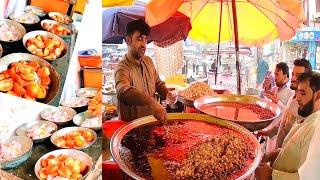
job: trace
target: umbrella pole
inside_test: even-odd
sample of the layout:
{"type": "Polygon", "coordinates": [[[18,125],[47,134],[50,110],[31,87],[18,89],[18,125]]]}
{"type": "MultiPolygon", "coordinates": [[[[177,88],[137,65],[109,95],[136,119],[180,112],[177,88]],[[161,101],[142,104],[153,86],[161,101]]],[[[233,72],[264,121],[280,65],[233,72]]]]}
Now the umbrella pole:
{"type": "Polygon", "coordinates": [[[221,0],[220,13],[219,29],[218,42],[217,58],[216,59],[216,65],[214,71],[215,69],[215,84],[217,84],[217,78],[218,70],[219,60],[220,56],[219,58],[220,48],[220,44],[221,30],[222,18],[222,14],[223,0],[221,0]]]}
{"type": "Polygon", "coordinates": [[[235,0],[232,0],[232,7],[233,17],[234,33],[235,42],[236,58],[236,63],[237,79],[237,91],[240,96],[241,93],[241,86],[240,71],[239,54],[239,48],[238,31],[237,15],[236,10],[236,4],[235,0]]]}

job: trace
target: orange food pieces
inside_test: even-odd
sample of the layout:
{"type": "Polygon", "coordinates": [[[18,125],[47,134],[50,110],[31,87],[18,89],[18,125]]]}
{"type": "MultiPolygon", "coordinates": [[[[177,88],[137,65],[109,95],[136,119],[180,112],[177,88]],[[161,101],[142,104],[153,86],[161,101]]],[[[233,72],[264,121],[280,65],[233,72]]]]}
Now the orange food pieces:
{"type": "Polygon", "coordinates": [[[59,58],[62,54],[62,53],[65,49],[66,48],[63,43],[58,40],[53,38],[49,38],[45,36],[41,35],[37,35],[33,38],[31,38],[27,40],[26,45],[27,48],[31,53],[41,57],[48,60],[53,60],[59,58]]]}
{"type": "Polygon", "coordinates": [[[0,91],[5,92],[12,95],[25,98],[31,100],[42,99],[46,98],[50,83],[51,83],[50,74],[48,67],[40,67],[39,62],[35,61],[21,61],[19,62],[15,62],[10,64],[7,70],[0,73],[0,91]]]}
{"type": "Polygon", "coordinates": [[[51,16],[52,19],[61,23],[68,24],[69,24],[73,21],[67,16],[65,16],[61,14],[58,14],[51,16]]]}
{"type": "Polygon", "coordinates": [[[58,176],[71,179],[79,179],[83,177],[87,172],[88,170],[88,166],[84,163],[75,158],[67,156],[68,155],[59,155],[57,156],[51,155],[46,158],[41,160],[41,168],[39,172],[38,172],[41,179],[47,179],[50,177],[56,177],[58,176]]]}
{"type": "Polygon", "coordinates": [[[43,23],[43,28],[50,32],[58,35],[63,36],[71,35],[72,33],[73,32],[69,29],[59,24],[49,23],[43,23]]]}
{"type": "Polygon", "coordinates": [[[88,111],[91,115],[96,116],[102,115],[103,108],[102,99],[102,90],[100,89],[96,96],[92,99],[90,101],[88,107],[88,111]]]}
{"type": "Polygon", "coordinates": [[[12,90],[14,84],[12,79],[4,79],[0,81],[0,91],[5,92],[12,90]]]}
{"type": "Polygon", "coordinates": [[[39,74],[39,77],[49,77],[50,75],[50,71],[48,67],[41,67],[43,68],[39,68],[37,71],[38,76],[39,74]]]}
{"type": "Polygon", "coordinates": [[[13,90],[18,96],[22,96],[26,94],[27,93],[26,89],[25,89],[19,84],[15,82],[14,81],[13,90]]]}
{"type": "Polygon", "coordinates": [[[94,138],[93,134],[89,131],[85,130],[80,130],[82,131],[75,131],[60,137],[55,140],[55,145],[61,148],[80,148],[84,147],[90,143],[94,140],[94,138]]]}

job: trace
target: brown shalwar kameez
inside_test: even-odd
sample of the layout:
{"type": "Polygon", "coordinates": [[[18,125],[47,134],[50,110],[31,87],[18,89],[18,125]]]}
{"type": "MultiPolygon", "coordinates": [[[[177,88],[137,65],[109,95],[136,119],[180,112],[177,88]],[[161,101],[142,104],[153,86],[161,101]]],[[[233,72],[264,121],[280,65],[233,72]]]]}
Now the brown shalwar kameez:
{"type": "MultiPolygon", "coordinates": [[[[168,90],[165,86],[165,83],[160,79],[158,74],[156,70],[150,57],[144,55],[140,61],[134,59],[130,59],[128,55],[125,55],[119,63],[115,73],[115,80],[117,93],[118,103],[118,111],[120,115],[120,119],[126,121],[131,121],[138,118],[149,115],[153,115],[153,111],[150,105],[139,106],[126,103],[126,97],[128,97],[128,90],[132,90],[132,88],[144,94],[148,99],[148,97],[155,98],[156,91],[160,96],[166,97],[168,90]]],[[[136,100],[139,101],[139,99],[136,100]]]]}

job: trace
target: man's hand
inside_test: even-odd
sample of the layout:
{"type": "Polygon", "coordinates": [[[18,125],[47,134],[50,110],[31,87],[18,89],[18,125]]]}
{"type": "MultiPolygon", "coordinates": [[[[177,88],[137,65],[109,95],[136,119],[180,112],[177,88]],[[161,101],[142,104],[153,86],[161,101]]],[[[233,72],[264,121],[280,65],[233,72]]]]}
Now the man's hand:
{"type": "Polygon", "coordinates": [[[167,113],[165,108],[159,103],[155,101],[156,102],[151,105],[151,106],[153,110],[153,115],[156,119],[162,123],[166,123],[167,119],[167,113]]]}
{"type": "Polygon", "coordinates": [[[277,95],[276,94],[268,93],[263,93],[263,95],[271,100],[272,100],[273,103],[277,104],[279,101],[279,99],[277,95]]]}
{"type": "Polygon", "coordinates": [[[257,136],[268,136],[268,131],[264,130],[261,130],[257,131],[257,136]]]}
{"type": "Polygon", "coordinates": [[[169,104],[175,104],[176,103],[178,98],[178,94],[177,93],[173,91],[170,91],[167,93],[166,100],[169,104]]]}
{"type": "Polygon", "coordinates": [[[281,150],[279,147],[277,150],[264,155],[261,161],[263,163],[265,163],[270,162],[271,164],[272,165],[278,156],[281,150]]]}
{"type": "Polygon", "coordinates": [[[255,175],[257,180],[272,180],[272,168],[266,164],[264,163],[260,163],[260,164],[256,170],[255,171],[255,175]]]}

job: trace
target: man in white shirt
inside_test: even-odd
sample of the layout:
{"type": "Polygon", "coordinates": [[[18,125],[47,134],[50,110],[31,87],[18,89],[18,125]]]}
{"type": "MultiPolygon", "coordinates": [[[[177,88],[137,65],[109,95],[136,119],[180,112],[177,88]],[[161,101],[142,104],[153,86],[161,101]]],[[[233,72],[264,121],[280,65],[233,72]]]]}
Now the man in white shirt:
{"type": "MultiPolygon", "coordinates": [[[[296,99],[299,105],[298,114],[304,118],[295,122],[293,126],[288,134],[285,139],[282,147],[266,156],[262,160],[259,167],[256,170],[256,178],[260,180],[271,180],[269,179],[278,180],[296,180],[300,179],[300,168],[305,162],[309,148],[310,142],[315,133],[316,127],[319,123],[320,119],[320,74],[315,72],[310,73],[305,73],[298,77],[298,88],[296,92],[296,99]],[[266,164],[270,162],[270,166],[266,164]]],[[[316,171],[317,166],[313,171],[316,171]]]]}
{"type": "Polygon", "coordinates": [[[271,100],[272,100],[273,103],[277,104],[282,108],[284,108],[289,98],[293,92],[292,91],[289,87],[289,69],[288,65],[284,62],[281,62],[276,65],[275,73],[274,71],[276,86],[272,87],[270,92],[266,91],[264,94],[264,96],[265,96],[271,100]]]}
{"type": "MultiPolygon", "coordinates": [[[[298,103],[296,99],[295,93],[293,94],[292,94],[288,101],[288,102],[283,112],[283,116],[281,120],[279,128],[277,134],[277,140],[276,144],[277,148],[281,147],[286,136],[289,132],[296,120],[298,120],[302,118],[302,117],[298,115],[298,103]]],[[[298,87],[298,83],[297,80],[298,76],[304,73],[310,73],[312,69],[312,67],[309,61],[305,59],[295,59],[291,79],[291,83],[290,88],[295,91],[296,91],[298,87]]]]}
{"type": "Polygon", "coordinates": [[[299,175],[301,180],[319,180],[320,178],[320,171],[318,171],[318,170],[320,166],[320,153],[319,149],[320,139],[320,123],[318,122],[313,136],[310,143],[309,148],[306,159],[302,166],[298,169],[299,175]]]}
{"type": "MultiPolygon", "coordinates": [[[[265,96],[271,100],[272,100],[272,102],[276,104],[283,110],[288,101],[289,98],[294,92],[290,89],[289,84],[289,68],[287,64],[283,62],[281,62],[276,65],[275,73],[275,78],[276,86],[272,87],[270,92],[265,92],[264,95],[265,96]]],[[[268,137],[267,141],[266,152],[271,152],[276,149],[276,135],[278,131],[278,129],[282,116],[281,116],[276,119],[266,128],[265,129],[258,132],[259,135],[267,136],[268,137]]]]}

